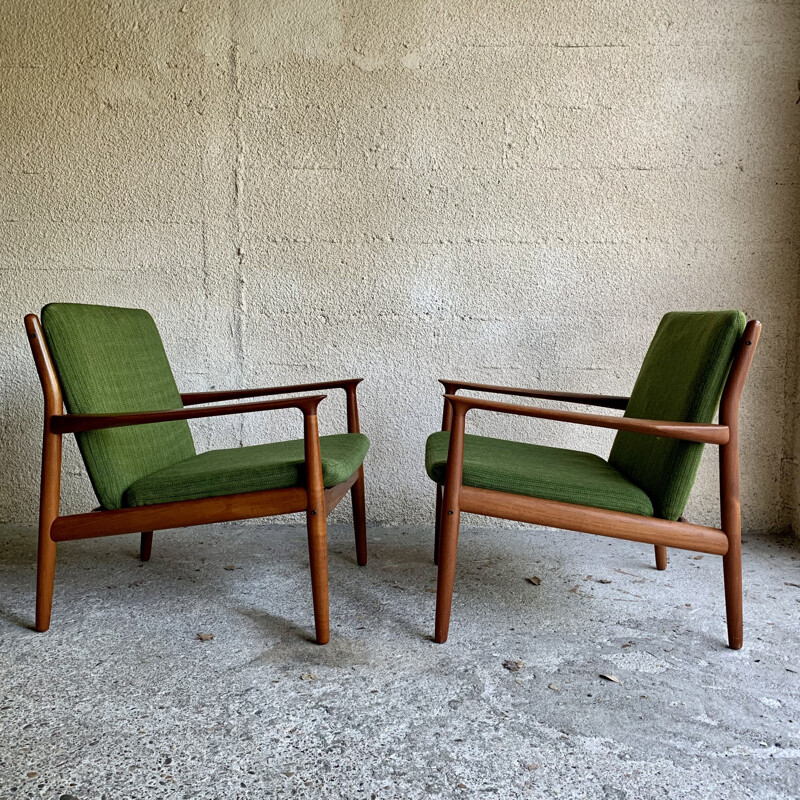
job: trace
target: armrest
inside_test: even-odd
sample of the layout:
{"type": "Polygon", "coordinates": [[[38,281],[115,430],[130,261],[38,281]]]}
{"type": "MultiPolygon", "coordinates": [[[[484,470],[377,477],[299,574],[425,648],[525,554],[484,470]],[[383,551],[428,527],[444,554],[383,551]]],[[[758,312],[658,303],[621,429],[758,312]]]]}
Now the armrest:
{"type": "Polygon", "coordinates": [[[305,397],[231,405],[176,409],[159,411],[133,412],[114,414],[54,415],[49,418],[50,431],[57,434],[73,433],[128,426],[245,413],[292,408],[299,408],[305,416],[314,415],[318,405],[327,395],[314,395],[305,397]]]}
{"type": "Polygon", "coordinates": [[[444,396],[452,405],[456,414],[466,414],[469,410],[476,409],[518,415],[627,431],[681,440],[721,445],[727,444],[730,437],[730,431],[727,425],[653,420],[547,409],[448,395],[444,396]]]}
{"type": "Polygon", "coordinates": [[[460,389],[499,394],[529,397],[540,399],[569,402],[624,410],[627,406],[630,397],[591,394],[516,388],[475,383],[440,379],[446,394],[454,395],[460,389]]]}
{"type": "Polygon", "coordinates": [[[296,385],[236,390],[222,390],[180,394],[183,405],[192,405],[235,400],[249,398],[308,391],[317,391],[335,388],[341,388],[348,392],[354,392],[356,387],[363,379],[359,378],[296,385]]]}

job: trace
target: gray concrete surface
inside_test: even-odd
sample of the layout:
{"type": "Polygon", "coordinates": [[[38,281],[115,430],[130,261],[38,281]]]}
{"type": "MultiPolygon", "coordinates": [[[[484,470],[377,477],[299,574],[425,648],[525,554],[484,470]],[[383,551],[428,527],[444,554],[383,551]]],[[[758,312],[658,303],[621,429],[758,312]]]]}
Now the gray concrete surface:
{"type": "MultiPolygon", "coordinates": [[[[367,474],[371,518],[391,524],[431,522],[428,480],[421,469],[425,436],[440,420],[438,377],[615,394],[628,392],[659,317],[670,308],[740,308],[764,322],[764,337],[741,408],[745,521],[750,530],[783,530],[800,506],[800,445],[795,434],[800,273],[798,269],[800,4],[781,0],[226,0],[2,0],[0,7],[0,330],[0,522],[33,522],[40,442],[39,391],[21,319],[51,300],[145,306],[159,323],[182,390],[273,385],[352,375],[364,376],[362,423],[374,442],[367,474]]],[[[288,413],[195,424],[200,450],[298,435],[300,422],[288,413]]],[[[519,431],[541,442],[608,453],[612,433],[530,421],[505,422],[478,415],[469,423],[478,434],[519,431]]],[[[687,513],[692,519],[716,525],[716,458],[709,454],[687,513]]],[[[65,510],[79,510],[94,501],[72,446],[66,451],[65,510]]],[[[323,432],[342,424],[341,397],[322,407],[323,432]]]]}
{"type": "Polygon", "coordinates": [[[173,798],[346,798],[350,800],[440,798],[725,798],[796,798],[800,792],[800,547],[796,539],[748,539],[745,544],[745,648],[737,653],[725,648],[720,559],[672,551],[668,572],[654,571],[651,548],[561,531],[466,528],[462,536],[451,637],[445,646],[431,642],[434,606],[430,529],[370,528],[370,563],[356,567],[349,528],[336,527],[330,535],[332,642],[324,648],[311,644],[311,607],[303,528],[237,525],[157,534],[151,563],[136,561],[137,536],[65,544],[60,547],[53,626],[44,636],[31,631],[35,550],[32,530],[6,527],[0,538],[0,798],[173,798]],[[504,661],[524,662],[516,673],[504,668],[504,661]],[[197,641],[197,633],[213,633],[211,641],[197,641]]]}

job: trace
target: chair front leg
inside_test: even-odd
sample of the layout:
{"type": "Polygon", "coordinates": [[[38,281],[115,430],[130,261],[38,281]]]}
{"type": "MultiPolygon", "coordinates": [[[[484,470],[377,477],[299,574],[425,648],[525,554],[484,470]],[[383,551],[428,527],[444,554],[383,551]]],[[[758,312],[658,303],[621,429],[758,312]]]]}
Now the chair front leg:
{"type": "Polygon", "coordinates": [[[667,547],[660,545],[654,545],[655,554],[656,570],[665,570],[667,567],[667,547]]]}
{"type": "Polygon", "coordinates": [[[306,476],[306,486],[308,498],[307,513],[307,529],[316,637],[316,642],[321,645],[328,643],[330,635],[327,545],[327,525],[317,417],[316,413],[304,412],[304,440],[306,476]]]}
{"type": "Polygon", "coordinates": [[[451,611],[460,520],[459,498],[463,473],[465,409],[459,408],[455,410],[452,422],[442,509],[438,559],[438,573],[435,630],[434,640],[438,643],[446,642],[448,636],[451,611]]]}

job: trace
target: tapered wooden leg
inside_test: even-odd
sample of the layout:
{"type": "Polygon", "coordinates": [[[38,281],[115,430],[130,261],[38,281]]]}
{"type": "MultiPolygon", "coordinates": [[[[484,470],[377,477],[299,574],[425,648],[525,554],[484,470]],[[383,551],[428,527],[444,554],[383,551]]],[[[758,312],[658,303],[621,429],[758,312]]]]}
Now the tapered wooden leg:
{"type": "Polygon", "coordinates": [[[434,549],[433,560],[435,565],[438,565],[441,527],[442,492],[441,487],[437,482],[436,489],[435,520],[435,530],[434,549]]]}
{"type": "Polygon", "coordinates": [[[730,648],[737,650],[743,646],[742,552],[741,545],[741,518],[739,484],[738,441],[738,429],[736,425],[730,425],[730,417],[726,414],[731,431],[729,443],[720,447],[721,526],[728,539],[728,552],[723,557],[723,567],[728,639],[730,648]]]}
{"type": "Polygon", "coordinates": [[[140,553],[140,560],[144,562],[149,561],[151,556],[153,536],[153,531],[141,532],[140,553]]]}
{"type": "Polygon", "coordinates": [[[723,567],[725,591],[727,626],[729,645],[732,649],[737,650],[743,646],[743,615],[741,540],[739,536],[735,541],[729,538],[729,551],[723,558],[723,567]]]}
{"type": "Polygon", "coordinates": [[[461,489],[463,466],[465,414],[464,410],[456,410],[453,415],[445,484],[443,495],[438,552],[438,568],[437,595],[434,640],[438,643],[444,643],[448,638],[454,582],[460,518],[459,497],[461,489]]]}
{"type": "Polygon", "coordinates": [[[657,570],[665,570],[667,567],[667,550],[666,546],[656,545],[654,546],[655,552],[655,561],[657,570]]]}
{"type": "Polygon", "coordinates": [[[56,555],[56,543],[49,539],[49,533],[45,537],[40,532],[37,565],[36,616],[35,629],[39,632],[46,632],[50,626],[54,582],[56,555]]]}
{"type": "Polygon", "coordinates": [[[365,512],[365,493],[363,467],[359,468],[359,476],[357,480],[351,488],[351,494],[356,545],[357,561],[360,566],[366,565],[367,561],[366,513],[365,512]]]}
{"type": "Polygon", "coordinates": [[[61,456],[61,436],[46,431],[44,435],[42,463],[37,568],[36,611],[35,629],[40,632],[46,631],[50,628],[56,556],[56,543],[51,539],[50,529],[59,512],[61,456]]]}
{"type": "Polygon", "coordinates": [[[313,602],[316,636],[317,643],[321,645],[328,643],[330,636],[327,545],[327,528],[326,519],[324,513],[308,514],[308,540],[313,602]]]}
{"type": "Polygon", "coordinates": [[[445,511],[441,527],[438,562],[438,573],[435,630],[434,640],[438,643],[444,643],[448,638],[454,582],[460,518],[460,513],[457,509],[445,511]]]}
{"type": "Polygon", "coordinates": [[[304,413],[304,440],[306,479],[306,485],[308,496],[307,523],[309,554],[316,636],[316,642],[321,645],[327,644],[330,637],[328,576],[327,541],[327,525],[317,419],[316,414],[304,413]]]}

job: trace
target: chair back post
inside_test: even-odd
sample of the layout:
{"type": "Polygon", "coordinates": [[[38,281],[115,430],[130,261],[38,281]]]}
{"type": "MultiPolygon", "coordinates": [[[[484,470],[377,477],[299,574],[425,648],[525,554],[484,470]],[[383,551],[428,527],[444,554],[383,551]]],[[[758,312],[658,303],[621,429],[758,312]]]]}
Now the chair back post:
{"type": "MultiPolygon", "coordinates": [[[[453,417],[453,411],[451,403],[445,398],[443,403],[442,431],[449,431],[451,428],[453,417]]],[[[443,386],[445,395],[455,395],[458,390],[458,385],[447,381],[440,380],[443,386]]]]}
{"type": "Polygon", "coordinates": [[[720,403],[719,423],[729,427],[729,441],[719,447],[721,527],[728,540],[728,552],[723,557],[723,563],[729,644],[732,649],[740,649],[743,643],[741,548],[740,472],[739,463],[738,414],[741,395],[754,355],[761,330],[761,323],[753,319],[747,323],[740,341],[720,403]]]}
{"type": "Polygon", "coordinates": [[[25,326],[44,397],[44,415],[39,517],[36,618],[36,631],[45,631],[49,628],[51,612],[56,550],[56,544],[51,537],[52,524],[59,514],[62,452],[62,436],[52,430],[52,417],[63,413],[63,396],[51,355],[47,346],[39,318],[34,313],[25,316],[25,326]]]}
{"type": "Polygon", "coordinates": [[[357,400],[357,387],[361,379],[355,381],[349,382],[345,385],[347,418],[347,423],[348,433],[360,433],[360,427],[357,400]]]}
{"type": "Polygon", "coordinates": [[[728,427],[730,432],[728,443],[720,446],[720,493],[722,508],[722,528],[730,537],[730,532],[737,527],[732,518],[739,516],[739,492],[738,423],[738,414],[741,395],[754,355],[761,329],[761,323],[752,319],[747,324],[736,353],[721,400],[719,414],[719,423],[728,427]]]}

